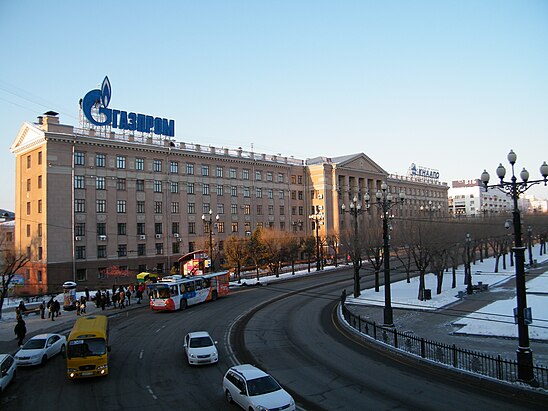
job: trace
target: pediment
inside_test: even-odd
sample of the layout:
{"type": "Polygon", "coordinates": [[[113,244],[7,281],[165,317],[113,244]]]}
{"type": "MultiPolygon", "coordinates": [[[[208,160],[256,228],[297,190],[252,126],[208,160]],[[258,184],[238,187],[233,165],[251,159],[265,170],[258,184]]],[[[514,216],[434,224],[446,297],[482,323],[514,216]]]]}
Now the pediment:
{"type": "Polygon", "coordinates": [[[34,143],[39,142],[43,140],[45,135],[44,131],[39,128],[33,124],[26,122],[20,127],[19,131],[10,148],[12,152],[19,150],[34,143]]]}
{"type": "Polygon", "coordinates": [[[360,153],[353,156],[347,156],[341,161],[337,163],[337,168],[351,169],[356,171],[387,175],[387,172],[364,153],[360,153]]]}

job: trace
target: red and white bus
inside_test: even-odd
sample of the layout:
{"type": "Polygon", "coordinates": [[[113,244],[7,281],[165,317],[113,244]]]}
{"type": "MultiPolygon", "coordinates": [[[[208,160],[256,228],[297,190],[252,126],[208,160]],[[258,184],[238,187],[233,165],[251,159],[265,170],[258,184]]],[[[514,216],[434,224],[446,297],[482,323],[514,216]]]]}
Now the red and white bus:
{"type": "Polygon", "coordinates": [[[184,310],[189,306],[208,301],[214,301],[219,297],[228,295],[229,291],[229,272],[221,272],[196,276],[186,277],[179,275],[175,275],[162,278],[159,282],[149,285],[151,295],[150,304],[151,309],[157,311],[167,311],[184,310]]]}

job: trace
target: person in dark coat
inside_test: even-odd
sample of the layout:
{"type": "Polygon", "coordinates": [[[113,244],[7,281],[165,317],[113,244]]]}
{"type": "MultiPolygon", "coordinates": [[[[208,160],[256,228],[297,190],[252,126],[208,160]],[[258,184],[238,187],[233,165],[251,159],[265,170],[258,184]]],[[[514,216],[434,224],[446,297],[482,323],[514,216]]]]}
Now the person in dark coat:
{"type": "Polygon", "coordinates": [[[14,332],[18,339],[18,345],[21,346],[23,345],[23,341],[27,332],[25,323],[23,319],[19,319],[14,329],[14,332]]]}
{"type": "Polygon", "coordinates": [[[45,310],[46,306],[44,301],[42,301],[39,307],[41,318],[41,319],[45,319],[45,310]]]}

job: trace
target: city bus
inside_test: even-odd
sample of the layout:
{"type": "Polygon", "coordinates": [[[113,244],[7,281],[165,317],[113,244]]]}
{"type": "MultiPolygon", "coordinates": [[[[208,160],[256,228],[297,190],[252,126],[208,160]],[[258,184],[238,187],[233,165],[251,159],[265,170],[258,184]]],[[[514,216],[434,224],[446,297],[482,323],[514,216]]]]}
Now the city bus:
{"type": "Polygon", "coordinates": [[[108,375],[108,359],[110,348],[108,345],[108,320],[106,316],[96,315],[91,316],[79,317],[76,321],[67,341],[66,359],[67,361],[67,375],[71,380],[79,378],[102,376],[108,375]]]}
{"type": "Polygon", "coordinates": [[[220,273],[212,273],[203,275],[186,277],[179,275],[175,275],[162,278],[159,282],[149,285],[150,301],[150,309],[157,311],[168,311],[183,310],[192,305],[209,301],[214,301],[219,297],[228,295],[229,291],[229,272],[222,272],[220,273]]]}

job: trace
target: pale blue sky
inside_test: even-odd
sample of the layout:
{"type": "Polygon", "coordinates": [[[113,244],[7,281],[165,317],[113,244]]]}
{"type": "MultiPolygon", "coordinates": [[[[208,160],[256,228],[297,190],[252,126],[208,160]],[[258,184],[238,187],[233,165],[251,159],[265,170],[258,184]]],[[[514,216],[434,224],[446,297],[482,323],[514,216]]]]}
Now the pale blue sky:
{"type": "MultiPolygon", "coordinates": [[[[548,1],[519,0],[511,1],[173,1],[52,1],[0,0],[0,161],[4,166],[0,175],[0,208],[14,209],[15,163],[9,148],[21,124],[49,110],[59,111],[62,123],[78,125],[78,100],[109,76],[112,86],[111,107],[175,119],[177,141],[250,149],[271,154],[280,153],[302,159],[323,155],[328,157],[363,152],[389,172],[405,174],[411,162],[439,170],[441,181],[478,178],[485,167],[492,174],[511,148],[518,154],[518,166],[528,168],[532,179],[540,178],[538,168],[548,157],[548,1]]],[[[548,188],[530,190],[541,197],[548,197],[548,188]]]]}

